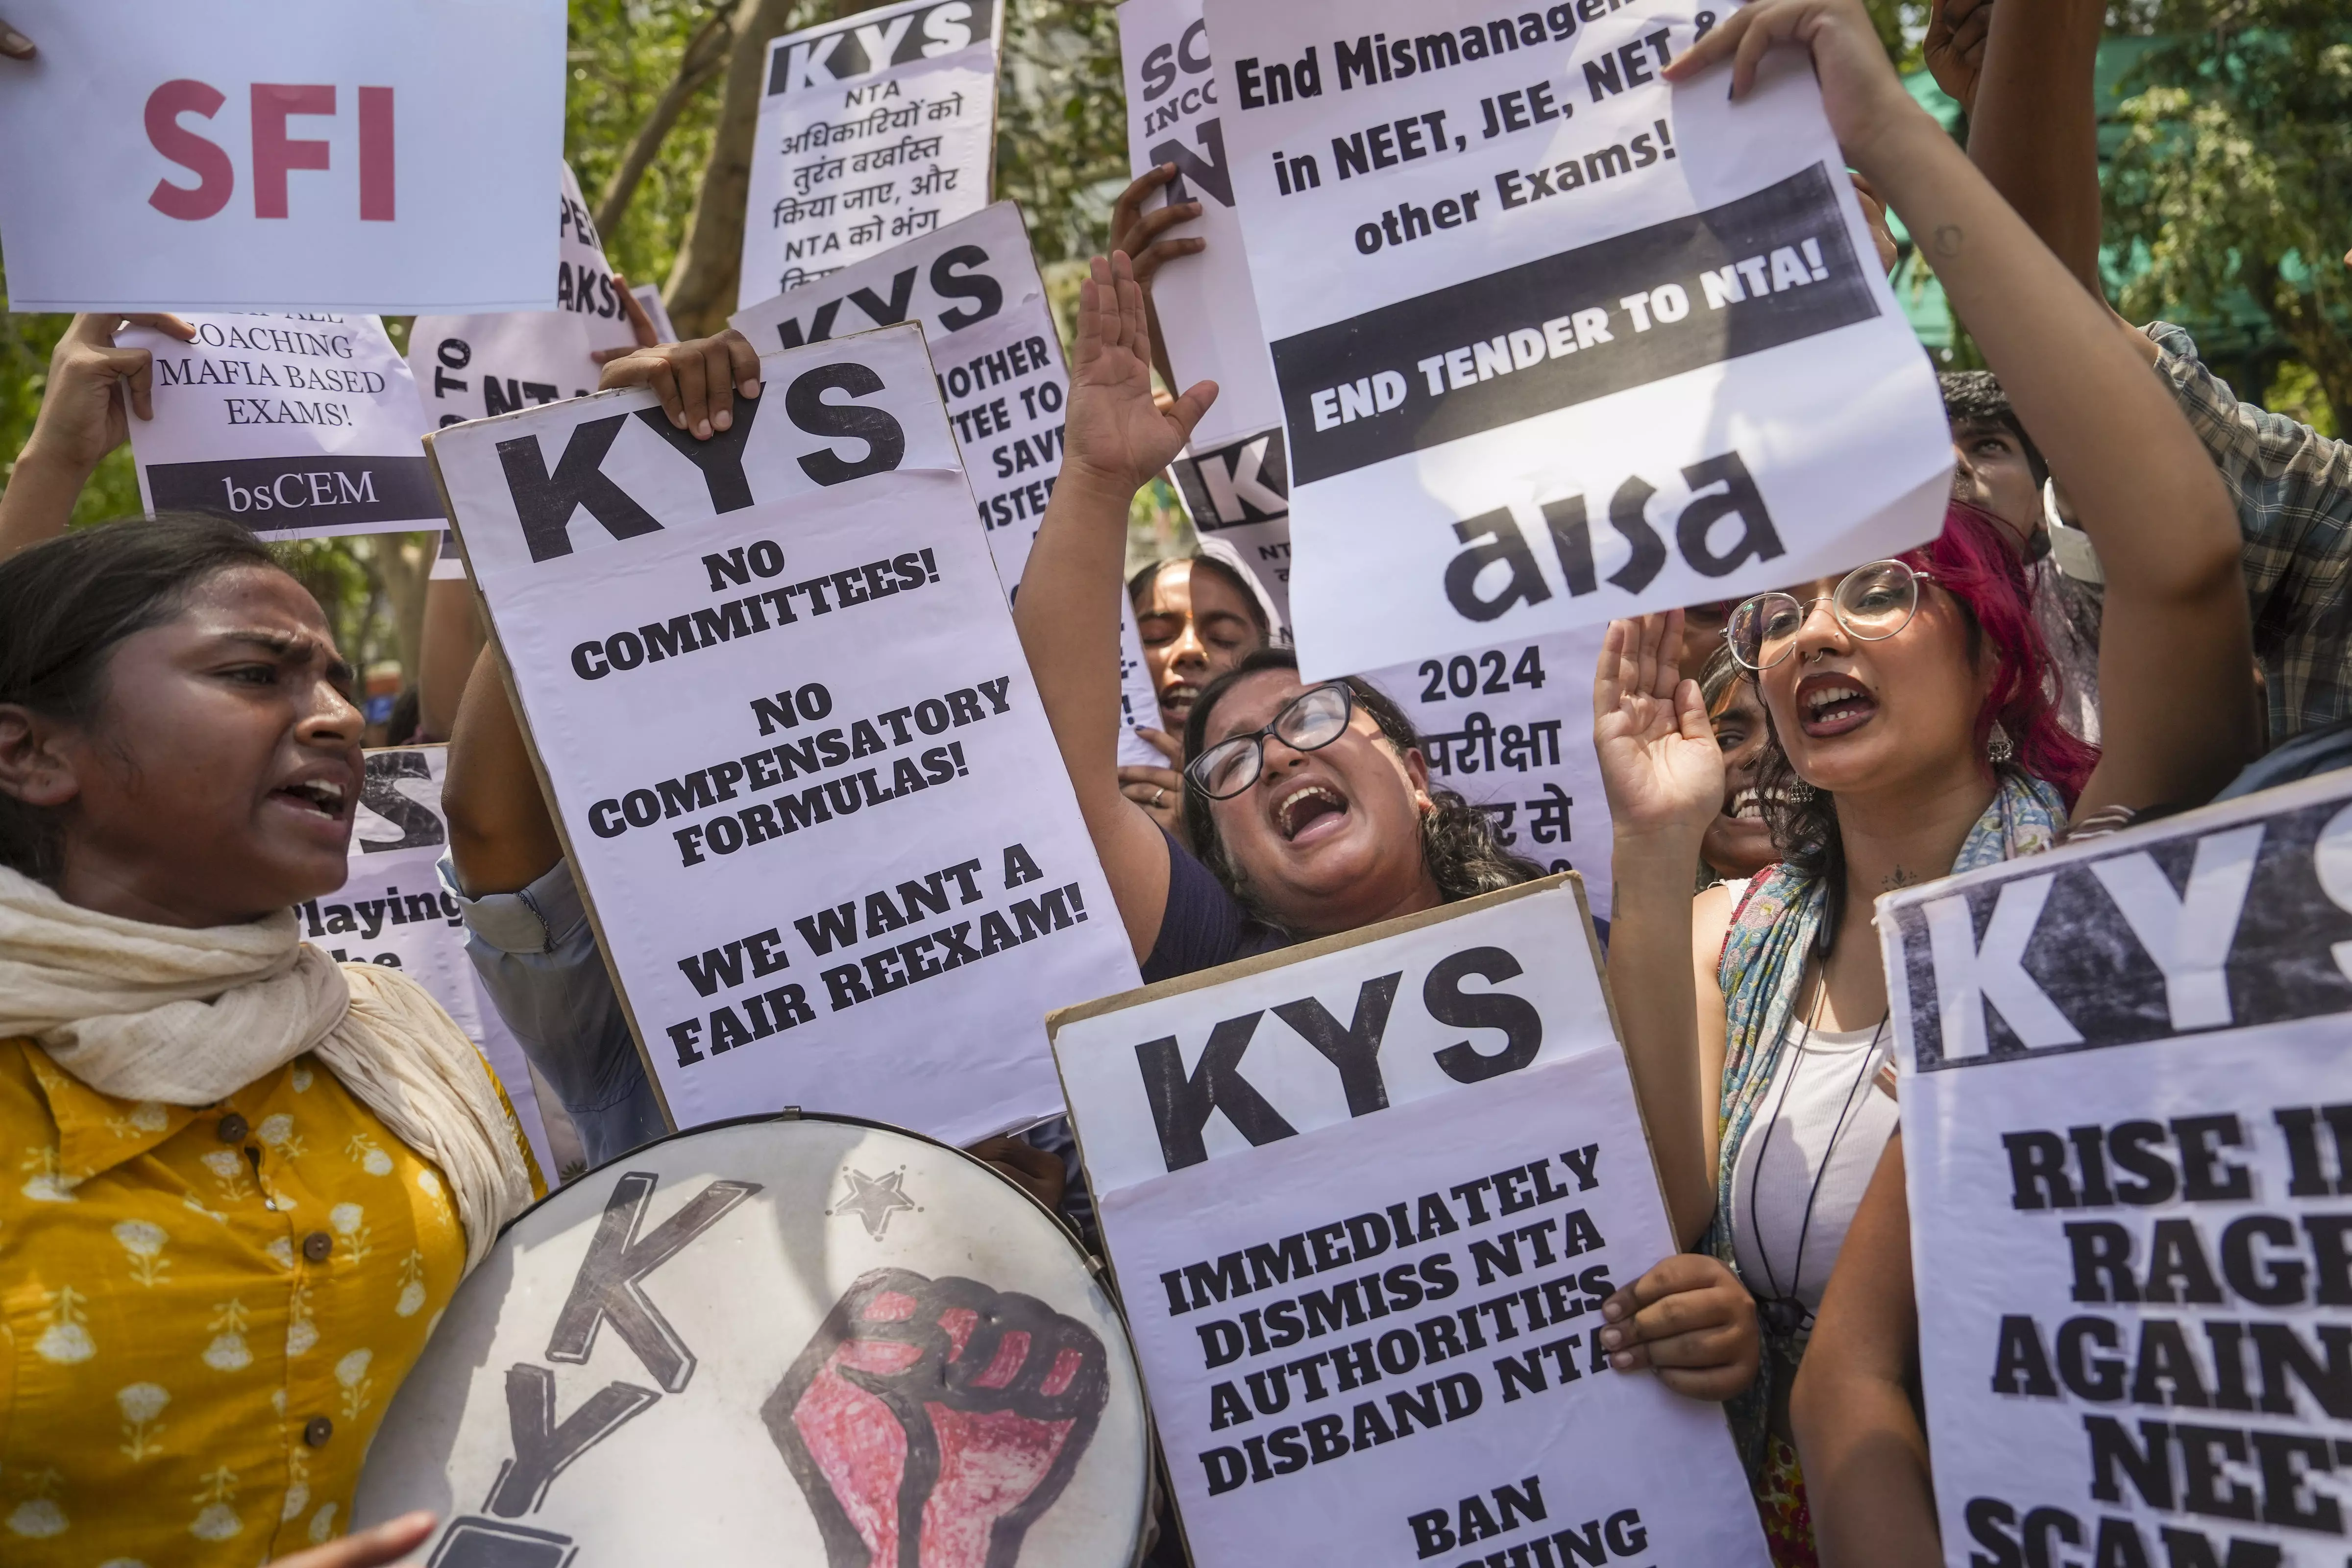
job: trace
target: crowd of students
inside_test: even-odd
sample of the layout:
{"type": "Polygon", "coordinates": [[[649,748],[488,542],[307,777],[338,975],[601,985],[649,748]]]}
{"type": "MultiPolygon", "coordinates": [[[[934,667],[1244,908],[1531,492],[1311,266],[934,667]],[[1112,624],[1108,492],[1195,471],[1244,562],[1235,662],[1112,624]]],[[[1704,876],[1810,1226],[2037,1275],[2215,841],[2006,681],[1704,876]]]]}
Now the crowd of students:
{"type": "MultiPolygon", "coordinates": [[[[1969,5],[1939,65],[1973,112],[1965,153],[1904,92],[1858,0],[1755,0],[1673,63],[1677,82],[1728,61],[1737,99],[1769,46],[1807,48],[1867,207],[1927,237],[1937,275],[1990,370],[1943,377],[1956,471],[1943,531],[1924,546],[1779,592],[1612,625],[1592,685],[1594,738],[1615,839],[1608,973],[1679,1251],[1610,1298],[1600,1339],[1613,1365],[1727,1407],[1778,1563],[1931,1563],[1940,1557],[1923,1428],[1887,987],[1872,915],[1880,893],[2343,763],[2352,744],[2352,447],[2239,400],[2177,326],[2123,324],[2100,294],[2090,69],[2097,5],[1969,5]]],[[[340,886],[362,771],[353,677],[313,599],[236,525],[178,517],[66,531],[75,495],[149,403],[148,355],[111,345],[121,320],[185,331],[173,317],[82,317],[58,345],[39,420],[0,500],[0,1131],[24,1173],[0,1201],[0,1537],[9,1562],[179,1562],[192,1541],[321,1568],[392,1560],[424,1536],[414,1519],[338,1542],[373,1426],[451,1294],[504,1223],[544,1188],[494,1076],[424,991],[394,970],[337,964],[299,940],[292,907],[340,886]]],[[[1365,679],[1304,683],[1265,587],[1219,547],[1125,574],[1129,501],[1177,456],[1217,388],[1171,389],[1149,305],[1152,274],[1198,249],[1185,203],[1142,214],[1157,169],[1124,196],[1079,299],[1064,463],[1013,616],[1080,810],[1146,980],[1171,978],[1510,886],[1543,874],[1431,773],[1406,711],[1365,679]],[[1118,763],[1118,675],[1095,633],[1128,595],[1160,704],[1162,767],[1118,763]]],[[[448,726],[446,880],[488,993],[597,1163],[665,1132],[496,662],[456,602],[434,619],[425,723],[448,726]]],[[[761,384],[751,345],[731,332],[615,359],[603,385],[653,387],[679,429],[710,439],[761,384]]],[[[1092,1215],[1066,1125],[1055,1121],[976,1151],[1091,1236],[1092,1215]]]]}

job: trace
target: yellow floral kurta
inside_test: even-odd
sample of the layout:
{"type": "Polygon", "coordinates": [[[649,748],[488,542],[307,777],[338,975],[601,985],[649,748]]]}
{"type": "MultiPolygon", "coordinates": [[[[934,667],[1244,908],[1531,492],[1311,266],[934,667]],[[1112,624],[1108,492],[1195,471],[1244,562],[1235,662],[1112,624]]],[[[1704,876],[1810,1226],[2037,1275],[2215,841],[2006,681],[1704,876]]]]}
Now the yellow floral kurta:
{"type": "Polygon", "coordinates": [[[342,1533],[365,1451],[387,1405],[459,1281],[466,1238],[441,1177],[307,1053],[204,1110],[119,1100],[80,1084],[27,1040],[0,1041],[0,1561],[14,1568],[248,1567],[342,1533]]]}

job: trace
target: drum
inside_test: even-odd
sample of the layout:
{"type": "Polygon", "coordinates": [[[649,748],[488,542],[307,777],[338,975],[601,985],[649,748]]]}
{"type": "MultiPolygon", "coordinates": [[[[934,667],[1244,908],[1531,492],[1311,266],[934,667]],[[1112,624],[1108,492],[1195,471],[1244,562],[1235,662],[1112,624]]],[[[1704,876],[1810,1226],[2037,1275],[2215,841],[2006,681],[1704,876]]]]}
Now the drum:
{"type": "Polygon", "coordinates": [[[1045,1208],[967,1153],[878,1123],[789,1113],[703,1128],[651,1144],[570,1184],[516,1219],[452,1302],[377,1434],[357,1495],[355,1522],[374,1522],[417,1507],[441,1514],[432,1568],[626,1568],[672,1563],[889,1568],[1117,1568],[1139,1556],[1148,1504],[1151,1439],[1124,1325],[1084,1253],[1045,1208]]]}

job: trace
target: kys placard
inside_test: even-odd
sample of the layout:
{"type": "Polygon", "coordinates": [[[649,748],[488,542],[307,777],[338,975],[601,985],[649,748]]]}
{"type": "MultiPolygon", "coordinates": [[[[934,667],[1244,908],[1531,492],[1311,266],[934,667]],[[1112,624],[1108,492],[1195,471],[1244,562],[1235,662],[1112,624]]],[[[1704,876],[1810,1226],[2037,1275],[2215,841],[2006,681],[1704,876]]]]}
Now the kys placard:
{"type": "Polygon", "coordinates": [[[1055,1047],[1192,1555],[1204,1568],[1265,1563],[1604,1563],[1608,1561],[1763,1565],[1768,1556],[1720,1407],[1681,1398],[1647,1373],[1614,1373],[1597,1342],[1601,1300],[1675,1250],[1574,878],[1546,880],[1065,1011],[1051,1020],[1055,1047]]]}
{"type": "Polygon", "coordinates": [[[2352,1548],[2352,1059],[2344,1047],[2352,1004],[2352,775],[2336,773],[1882,899],[1878,921],[1905,1077],[1901,1100],[1922,1373],[1946,1560],[2012,1567],[2046,1562],[2339,1567],[2352,1548]]]}
{"type": "Polygon", "coordinates": [[[681,1127],[787,1105],[866,1115],[962,1142],[1059,1109],[1041,1022],[1045,1011],[1132,976],[1135,968],[1024,662],[918,328],[908,325],[766,356],[760,398],[737,398],[731,429],[703,443],[671,426],[652,395],[633,388],[453,428],[428,440],[614,977],[673,1118],[681,1127]]]}
{"type": "Polygon", "coordinates": [[[1951,453],[1933,377],[1882,276],[1806,60],[1783,50],[1746,100],[1727,102],[1723,71],[1677,91],[1659,76],[1717,16],[1686,0],[1572,0],[1526,11],[1462,1],[1371,0],[1346,10],[1207,0],[1226,156],[1286,426],[1295,549],[1291,597],[1303,666],[1311,678],[1780,586],[1918,543],[1940,525],[1951,453]]]}
{"type": "Polygon", "coordinates": [[[740,307],[799,287],[976,212],[988,204],[993,163],[999,0],[907,0],[772,40],[752,159],[739,289],[740,307]]]}
{"type": "MultiPolygon", "coordinates": [[[[1018,207],[1009,200],[840,271],[819,284],[771,298],[735,314],[729,322],[762,351],[794,347],[911,320],[922,326],[935,360],[938,382],[1006,596],[1013,598],[1062,461],[1069,381],[1057,331],[1018,207]]],[[[1123,672],[1120,762],[1163,766],[1165,759],[1133,731],[1160,721],[1130,610],[1122,610],[1118,649],[1123,672]]]]}

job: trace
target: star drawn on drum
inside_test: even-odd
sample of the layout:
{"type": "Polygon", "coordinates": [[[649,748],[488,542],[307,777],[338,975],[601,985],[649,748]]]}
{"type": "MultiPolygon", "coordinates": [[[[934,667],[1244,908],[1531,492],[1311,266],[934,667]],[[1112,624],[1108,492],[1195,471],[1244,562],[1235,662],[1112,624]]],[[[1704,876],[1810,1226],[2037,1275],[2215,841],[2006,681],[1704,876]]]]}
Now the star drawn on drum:
{"type": "Polygon", "coordinates": [[[845,1213],[856,1214],[864,1223],[871,1238],[882,1238],[892,1214],[898,1211],[920,1212],[903,1189],[905,1170],[903,1166],[876,1179],[852,1167],[845,1170],[849,1193],[827,1213],[834,1217],[845,1213]]]}

